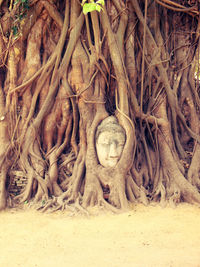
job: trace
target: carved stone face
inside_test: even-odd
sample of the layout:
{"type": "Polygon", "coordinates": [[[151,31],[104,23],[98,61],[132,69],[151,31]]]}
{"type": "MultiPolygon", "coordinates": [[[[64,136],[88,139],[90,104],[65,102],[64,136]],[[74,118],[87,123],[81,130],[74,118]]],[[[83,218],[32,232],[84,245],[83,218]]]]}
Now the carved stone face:
{"type": "Polygon", "coordinates": [[[125,138],[125,133],[123,128],[118,124],[116,118],[112,116],[104,120],[108,120],[105,123],[103,120],[102,125],[101,124],[98,128],[100,127],[99,132],[100,133],[96,135],[96,149],[98,158],[101,165],[105,167],[115,167],[121,156],[124,147],[126,136],[125,138]]]}

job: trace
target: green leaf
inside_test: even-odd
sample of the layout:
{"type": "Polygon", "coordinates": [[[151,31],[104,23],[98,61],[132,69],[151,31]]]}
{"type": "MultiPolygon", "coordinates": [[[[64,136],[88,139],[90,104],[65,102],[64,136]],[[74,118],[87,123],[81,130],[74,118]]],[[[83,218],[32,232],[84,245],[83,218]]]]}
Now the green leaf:
{"type": "Polygon", "coordinates": [[[100,5],[96,3],[85,3],[83,6],[83,12],[85,15],[90,12],[95,11],[96,11],[100,12],[102,9],[101,5],[100,5]]]}
{"type": "Polygon", "coordinates": [[[19,20],[22,20],[24,16],[24,14],[20,14],[19,16],[19,20]]]}
{"type": "Polygon", "coordinates": [[[14,5],[15,5],[19,3],[19,0],[15,0],[14,5]]]}
{"type": "Polygon", "coordinates": [[[96,4],[94,3],[85,3],[83,6],[83,13],[86,15],[88,13],[96,10],[96,4]]]}
{"type": "Polygon", "coordinates": [[[13,34],[14,36],[18,34],[18,27],[17,26],[13,26],[12,28],[13,34]]]}
{"type": "Polygon", "coordinates": [[[81,6],[82,5],[83,6],[87,0],[82,0],[81,6]]]}
{"type": "Polygon", "coordinates": [[[101,11],[102,7],[100,5],[96,5],[96,9],[99,13],[101,11]]]}

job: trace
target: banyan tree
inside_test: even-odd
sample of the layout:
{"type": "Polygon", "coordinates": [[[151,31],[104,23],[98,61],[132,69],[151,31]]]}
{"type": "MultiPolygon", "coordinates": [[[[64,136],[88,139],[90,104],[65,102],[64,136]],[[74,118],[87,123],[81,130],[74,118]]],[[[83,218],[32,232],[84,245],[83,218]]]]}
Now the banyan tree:
{"type": "Polygon", "coordinates": [[[200,5],[198,0],[113,0],[97,1],[65,0],[0,0],[0,209],[29,203],[43,210],[56,210],[61,208],[83,210],[91,206],[97,206],[114,211],[128,209],[132,203],[140,202],[146,204],[152,201],[175,204],[183,201],[191,203],[200,203],[200,125],[199,121],[200,115],[200,5]],[[25,182],[20,190],[11,192],[11,185],[23,179],[25,182]]]}

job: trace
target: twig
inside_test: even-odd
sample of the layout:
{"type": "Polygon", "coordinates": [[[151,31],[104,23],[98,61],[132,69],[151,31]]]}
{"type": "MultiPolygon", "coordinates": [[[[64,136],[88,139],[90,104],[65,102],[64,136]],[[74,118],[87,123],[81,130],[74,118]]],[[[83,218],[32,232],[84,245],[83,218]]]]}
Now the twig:
{"type": "Polygon", "coordinates": [[[155,0],[157,3],[165,7],[174,11],[181,12],[185,12],[190,14],[193,13],[197,15],[199,15],[199,11],[196,10],[196,7],[198,6],[195,6],[187,8],[183,6],[183,8],[177,8],[164,3],[159,0],[155,0]]]}

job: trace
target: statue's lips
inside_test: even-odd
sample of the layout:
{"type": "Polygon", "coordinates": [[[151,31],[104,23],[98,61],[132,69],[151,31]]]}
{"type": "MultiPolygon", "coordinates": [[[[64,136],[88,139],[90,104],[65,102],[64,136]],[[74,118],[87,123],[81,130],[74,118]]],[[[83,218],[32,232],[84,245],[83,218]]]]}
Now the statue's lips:
{"type": "Polygon", "coordinates": [[[108,167],[114,167],[117,163],[119,159],[119,157],[115,158],[112,158],[106,159],[106,164],[107,162],[108,167]]]}

